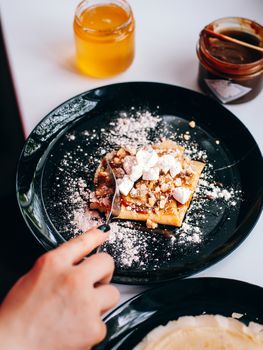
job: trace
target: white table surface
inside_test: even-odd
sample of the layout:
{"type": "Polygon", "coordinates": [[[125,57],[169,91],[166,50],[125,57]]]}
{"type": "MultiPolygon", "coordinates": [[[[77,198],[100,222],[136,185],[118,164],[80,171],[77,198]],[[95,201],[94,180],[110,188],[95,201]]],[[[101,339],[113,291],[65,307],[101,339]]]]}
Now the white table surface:
{"type": "MultiPolygon", "coordinates": [[[[2,23],[18,100],[27,136],[37,123],[52,109],[74,95],[99,86],[126,81],[153,81],[173,84],[199,91],[196,80],[198,63],[195,51],[196,44],[200,30],[207,24],[217,18],[228,16],[247,17],[263,24],[263,0],[222,0],[218,1],[200,0],[130,0],[136,21],[136,58],[132,65],[124,74],[108,79],[92,79],[78,73],[74,65],[74,47],[72,26],[74,10],[80,0],[47,0],[43,1],[29,0],[0,0],[2,23]]],[[[263,286],[263,222],[262,215],[248,238],[232,253],[226,258],[195,276],[223,277],[237,279],[263,286]]],[[[231,111],[243,122],[253,135],[262,152],[263,149],[263,91],[258,97],[248,103],[225,107],[231,111]]],[[[121,295],[121,302],[143,290],[145,287],[118,285],[121,295]]]]}

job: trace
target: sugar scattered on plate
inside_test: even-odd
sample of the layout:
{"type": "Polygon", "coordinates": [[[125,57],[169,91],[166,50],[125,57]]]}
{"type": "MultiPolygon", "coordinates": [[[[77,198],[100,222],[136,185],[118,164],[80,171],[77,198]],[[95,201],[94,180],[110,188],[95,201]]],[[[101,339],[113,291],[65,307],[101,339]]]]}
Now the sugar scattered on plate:
{"type": "MultiPolygon", "coordinates": [[[[189,122],[191,132],[187,131],[175,133],[169,131],[169,125],[164,123],[161,117],[146,110],[137,111],[133,110],[120,112],[118,116],[109,123],[109,127],[82,131],[82,136],[86,141],[86,146],[92,143],[97,147],[96,155],[88,156],[85,150],[85,146],[78,145],[76,150],[65,154],[60,164],[61,172],[66,179],[68,185],[64,203],[56,204],[57,206],[66,204],[73,208],[65,224],[65,231],[70,231],[72,236],[78,235],[92,227],[102,223],[104,219],[99,213],[88,209],[87,204],[90,199],[90,190],[89,185],[92,181],[94,173],[90,174],[89,168],[96,168],[104,154],[122,146],[132,148],[136,148],[151,143],[153,138],[158,142],[162,137],[171,139],[184,146],[186,155],[195,160],[205,161],[206,165],[195,194],[182,226],[176,229],[174,234],[167,237],[164,245],[167,260],[169,260],[173,250],[182,247],[189,247],[199,253],[199,247],[205,239],[202,228],[206,223],[206,216],[203,208],[212,200],[219,200],[229,207],[235,207],[241,198],[241,191],[231,187],[226,188],[221,184],[216,183],[214,178],[213,167],[207,156],[207,152],[191,139],[191,134],[197,127],[196,122],[189,122]],[[65,175],[65,171],[70,162],[84,168],[89,178],[73,177],[70,173],[65,175]],[[83,164],[81,157],[76,156],[76,152],[85,156],[88,160],[87,164],[83,164]]],[[[103,245],[102,250],[109,251],[118,262],[119,266],[123,268],[135,268],[146,269],[149,262],[154,265],[157,270],[161,262],[154,255],[152,243],[157,242],[156,236],[161,233],[149,232],[141,232],[132,221],[116,221],[111,224],[110,238],[107,243],[103,245]]],[[[78,141],[78,136],[76,132],[67,134],[68,141],[78,141]]]]}

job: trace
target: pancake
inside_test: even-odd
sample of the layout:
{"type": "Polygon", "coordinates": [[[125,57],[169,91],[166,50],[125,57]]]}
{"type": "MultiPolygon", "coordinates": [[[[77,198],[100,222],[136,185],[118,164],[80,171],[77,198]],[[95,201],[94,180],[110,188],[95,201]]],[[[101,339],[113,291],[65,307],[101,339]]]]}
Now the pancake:
{"type": "Polygon", "coordinates": [[[175,321],[170,321],[167,325],[158,327],[152,330],[133,350],[263,350],[263,325],[251,322],[248,327],[238,320],[232,318],[228,318],[220,315],[201,315],[199,316],[184,316],[175,321]]]}
{"type": "Polygon", "coordinates": [[[189,207],[203,169],[205,165],[203,162],[192,160],[185,155],[184,148],[172,141],[166,140],[166,141],[139,149],[138,151],[122,148],[107,154],[102,160],[95,174],[94,182],[96,190],[93,198],[90,204],[90,209],[97,209],[101,212],[107,213],[110,209],[112,195],[114,191],[114,186],[106,168],[106,159],[108,160],[116,176],[121,194],[121,209],[118,214],[117,219],[146,221],[147,227],[154,228],[159,224],[169,225],[179,227],[181,226],[186,213],[189,207]]]}

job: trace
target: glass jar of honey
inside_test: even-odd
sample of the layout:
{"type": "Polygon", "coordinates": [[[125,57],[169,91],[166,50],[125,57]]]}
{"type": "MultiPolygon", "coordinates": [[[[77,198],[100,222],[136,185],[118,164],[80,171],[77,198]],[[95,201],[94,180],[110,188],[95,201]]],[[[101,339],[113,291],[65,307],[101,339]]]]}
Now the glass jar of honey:
{"type": "Polygon", "coordinates": [[[211,35],[211,31],[215,33],[221,34],[258,47],[263,47],[263,27],[257,23],[248,19],[236,17],[229,17],[216,20],[209,24],[201,31],[199,41],[197,47],[197,53],[199,60],[199,69],[198,80],[200,88],[204,91],[215,96],[223,103],[239,103],[248,101],[258,95],[263,86],[263,53],[259,50],[238,44],[234,42],[223,40],[218,36],[211,35]]]}
{"type": "Polygon", "coordinates": [[[74,29],[76,48],[76,63],[81,72],[90,76],[103,78],[117,74],[127,69],[133,61],[134,55],[134,32],[135,24],[133,15],[130,5],[124,0],[84,0],[78,6],[75,13],[74,24],[74,29]]]}

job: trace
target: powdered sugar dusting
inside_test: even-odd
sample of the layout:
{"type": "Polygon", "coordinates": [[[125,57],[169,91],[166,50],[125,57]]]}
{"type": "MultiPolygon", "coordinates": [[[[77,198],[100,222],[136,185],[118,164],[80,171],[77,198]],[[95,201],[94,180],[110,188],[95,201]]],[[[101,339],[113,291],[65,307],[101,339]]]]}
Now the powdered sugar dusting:
{"type": "Polygon", "coordinates": [[[111,231],[109,240],[108,244],[118,245],[119,256],[118,258],[124,266],[130,267],[133,263],[144,267],[144,262],[140,258],[141,254],[146,251],[147,241],[143,241],[143,239],[139,240],[130,222],[126,227],[121,227],[115,222],[111,224],[111,231]]]}
{"type": "MultiPolygon", "coordinates": [[[[237,208],[241,197],[241,191],[236,187],[224,185],[215,178],[213,159],[210,159],[207,150],[198,143],[198,124],[194,128],[189,126],[187,121],[171,116],[160,116],[147,110],[132,109],[118,113],[100,128],[96,127],[67,133],[66,138],[67,142],[77,145],[70,151],[65,152],[57,167],[58,174],[54,186],[61,186],[61,177],[63,177],[64,191],[60,201],[50,201],[50,210],[62,209],[61,218],[64,224],[59,227],[59,231],[68,238],[81,233],[103,222],[105,218],[98,213],[87,208],[87,203],[90,199],[94,173],[102,156],[106,153],[121,146],[132,148],[137,148],[146,144],[159,142],[164,138],[173,140],[185,147],[185,153],[193,160],[205,161],[206,165],[190,207],[181,228],[176,229],[161,226],[154,230],[145,229],[145,223],[140,223],[129,221],[117,221],[112,223],[109,241],[103,245],[102,250],[109,252],[114,258],[119,269],[133,269],[146,270],[150,265],[153,270],[159,269],[162,264],[177,256],[183,256],[190,251],[198,254],[203,244],[212,237],[207,236],[207,226],[211,225],[211,230],[220,222],[228,222],[228,208],[237,208]],[[179,124],[175,132],[174,120],[179,124]],[[64,206],[68,208],[63,211],[64,206]]],[[[57,211],[51,218],[55,226],[59,226],[56,222],[57,211]]],[[[204,143],[208,141],[200,130],[204,143]]],[[[215,147],[221,146],[214,141],[215,147]]]]}
{"type": "Polygon", "coordinates": [[[137,147],[142,146],[150,142],[149,137],[149,132],[157,126],[161,119],[157,116],[153,116],[148,110],[142,113],[137,111],[133,117],[133,115],[127,118],[127,113],[125,112],[120,113],[120,117],[114,122],[109,123],[113,127],[109,132],[107,140],[112,144],[114,144],[117,146],[125,146],[137,148],[137,147]]]}

